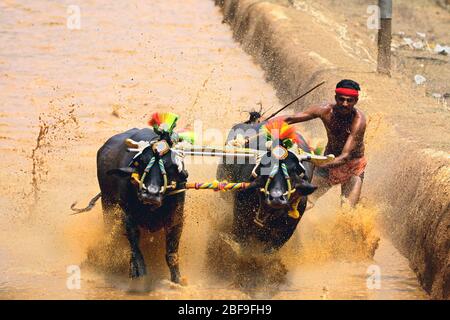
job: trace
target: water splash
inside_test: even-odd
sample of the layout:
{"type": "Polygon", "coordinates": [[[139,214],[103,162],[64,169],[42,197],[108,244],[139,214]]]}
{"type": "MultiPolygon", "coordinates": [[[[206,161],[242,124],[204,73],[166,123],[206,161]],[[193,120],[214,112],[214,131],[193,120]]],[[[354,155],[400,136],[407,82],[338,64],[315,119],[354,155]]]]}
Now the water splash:
{"type": "Polygon", "coordinates": [[[340,208],[330,208],[328,210],[321,209],[320,217],[313,217],[317,212],[310,212],[308,216],[301,224],[301,237],[295,237],[286,249],[288,251],[285,255],[291,263],[315,263],[335,260],[348,261],[372,260],[378,245],[379,239],[379,233],[377,225],[377,219],[380,213],[380,209],[376,206],[372,204],[360,204],[353,208],[345,204],[340,208]],[[297,246],[293,242],[298,241],[297,246]]]}

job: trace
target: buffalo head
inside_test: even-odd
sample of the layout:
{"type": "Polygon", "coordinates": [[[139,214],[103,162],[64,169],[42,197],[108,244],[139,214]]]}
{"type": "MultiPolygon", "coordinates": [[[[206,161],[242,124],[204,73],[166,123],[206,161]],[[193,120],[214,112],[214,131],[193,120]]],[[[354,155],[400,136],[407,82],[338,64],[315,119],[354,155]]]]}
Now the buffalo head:
{"type": "Polygon", "coordinates": [[[287,209],[292,207],[292,203],[301,196],[306,196],[315,191],[316,187],[309,183],[306,171],[298,156],[286,148],[279,141],[274,141],[266,154],[259,158],[252,173],[254,180],[253,185],[259,187],[261,194],[261,202],[267,206],[274,209],[287,209]]]}
{"type": "Polygon", "coordinates": [[[124,178],[128,178],[136,191],[137,197],[143,204],[150,206],[155,209],[162,205],[163,199],[166,195],[170,195],[178,189],[182,189],[182,186],[186,181],[188,174],[184,167],[182,156],[176,151],[171,149],[172,143],[171,138],[159,134],[159,138],[151,141],[142,141],[136,142],[130,139],[126,139],[126,144],[130,147],[129,151],[138,152],[135,156],[128,167],[119,168],[111,170],[108,173],[124,178]]]}

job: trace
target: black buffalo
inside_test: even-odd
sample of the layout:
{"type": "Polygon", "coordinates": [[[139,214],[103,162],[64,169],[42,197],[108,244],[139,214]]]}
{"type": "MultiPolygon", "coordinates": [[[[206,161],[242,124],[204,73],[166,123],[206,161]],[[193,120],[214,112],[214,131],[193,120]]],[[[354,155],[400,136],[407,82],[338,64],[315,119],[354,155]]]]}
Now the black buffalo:
{"type": "Polygon", "coordinates": [[[131,248],[130,271],[130,277],[135,278],[146,275],[146,267],[142,252],[139,247],[140,227],[154,232],[164,228],[166,239],[166,260],[171,276],[171,281],[179,284],[181,279],[179,267],[178,251],[180,238],[183,228],[185,195],[183,191],[188,175],[181,160],[174,150],[166,148],[172,146],[171,137],[166,133],[157,133],[150,129],[134,129],[115,135],[109,139],[97,152],[97,174],[101,192],[90,204],[86,209],[74,209],[79,212],[89,210],[100,196],[101,198],[105,221],[107,225],[111,222],[113,209],[118,205],[123,210],[124,223],[126,230],[126,235],[131,248]],[[151,142],[149,146],[143,149],[142,153],[130,152],[125,142],[128,138],[136,142],[143,141],[151,142]],[[166,153],[162,153],[157,147],[159,143],[165,148],[166,153]],[[142,180],[145,170],[148,171],[142,180]],[[149,166],[150,161],[154,163],[149,166]]]}
{"type": "MultiPolygon", "coordinates": [[[[310,162],[299,161],[296,155],[289,151],[287,158],[280,160],[274,159],[270,150],[280,145],[281,141],[274,141],[269,149],[265,146],[266,140],[261,138],[249,141],[251,142],[245,146],[260,150],[268,150],[261,159],[260,163],[256,168],[254,162],[247,161],[241,164],[229,163],[238,159],[225,158],[223,163],[218,166],[217,175],[218,180],[239,181],[246,181],[253,180],[252,185],[258,187],[247,190],[243,190],[235,193],[234,200],[232,232],[233,238],[243,247],[257,243],[262,244],[263,252],[269,253],[275,251],[281,247],[289,240],[296,228],[305,210],[307,203],[307,195],[311,194],[316,188],[310,184],[312,178],[313,166],[310,162]],[[280,166],[283,162],[290,179],[291,186],[296,190],[289,196],[287,195],[288,185],[286,174],[280,166]],[[278,170],[267,186],[269,175],[275,164],[278,164],[278,170]],[[292,217],[294,209],[298,209],[299,217],[292,217]]],[[[238,134],[242,134],[246,138],[251,138],[252,133],[258,133],[263,123],[250,122],[234,125],[227,138],[227,142],[236,138],[238,134]]],[[[306,143],[300,146],[305,152],[311,152],[306,143]]]]}

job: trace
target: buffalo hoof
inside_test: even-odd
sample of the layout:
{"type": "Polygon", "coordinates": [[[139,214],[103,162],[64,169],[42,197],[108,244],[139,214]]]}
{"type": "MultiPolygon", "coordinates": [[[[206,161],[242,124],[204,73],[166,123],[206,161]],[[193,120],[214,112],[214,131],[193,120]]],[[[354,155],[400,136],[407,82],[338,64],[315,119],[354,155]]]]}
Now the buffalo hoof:
{"type": "Polygon", "coordinates": [[[142,277],[146,275],[146,268],[144,262],[137,259],[132,259],[130,262],[130,277],[134,279],[134,278],[138,278],[142,277]]]}
{"type": "Polygon", "coordinates": [[[182,277],[180,280],[179,284],[182,286],[186,286],[188,285],[188,281],[186,277],[182,277]]]}
{"type": "Polygon", "coordinates": [[[178,282],[176,282],[172,280],[170,286],[171,289],[175,289],[177,288],[184,287],[188,286],[188,283],[187,278],[183,277],[184,278],[180,278],[178,282]]]}
{"type": "Polygon", "coordinates": [[[141,277],[137,278],[131,279],[130,280],[127,292],[132,294],[134,293],[135,294],[144,293],[148,291],[147,285],[145,279],[145,277],[141,277]]]}
{"type": "Polygon", "coordinates": [[[171,282],[179,284],[181,284],[181,281],[182,279],[179,273],[175,274],[172,274],[171,277],[171,282]]]}

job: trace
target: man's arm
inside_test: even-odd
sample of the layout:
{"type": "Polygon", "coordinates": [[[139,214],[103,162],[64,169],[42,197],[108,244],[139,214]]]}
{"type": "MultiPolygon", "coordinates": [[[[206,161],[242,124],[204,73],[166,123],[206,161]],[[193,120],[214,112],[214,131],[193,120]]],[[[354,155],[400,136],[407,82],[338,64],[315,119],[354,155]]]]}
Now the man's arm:
{"type": "Polygon", "coordinates": [[[303,111],[295,114],[287,116],[285,115],[275,117],[270,120],[271,121],[278,119],[282,119],[283,120],[289,124],[292,124],[306,121],[321,117],[321,116],[326,110],[324,106],[319,106],[315,105],[309,107],[303,111]]]}
{"type": "MultiPolygon", "coordinates": [[[[307,108],[307,109],[292,116],[279,116],[271,119],[270,121],[274,121],[276,119],[282,119],[288,123],[288,124],[292,124],[309,120],[321,117],[321,115],[327,110],[322,106],[311,106],[307,108]]],[[[237,146],[242,147],[246,144],[248,144],[250,139],[258,138],[259,134],[249,138],[236,139],[230,140],[227,144],[230,146],[237,146]]]]}
{"type": "Polygon", "coordinates": [[[324,165],[321,167],[327,168],[331,168],[339,166],[344,164],[349,161],[353,150],[360,145],[363,144],[364,135],[366,127],[366,120],[362,117],[352,125],[351,132],[347,139],[341,154],[338,156],[331,162],[324,165]]]}
{"type": "Polygon", "coordinates": [[[323,106],[311,106],[309,107],[303,111],[296,114],[295,115],[286,117],[285,120],[288,124],[292,124],[311,120],[320,117],[324,111],[324,110],[323,106]]]}

